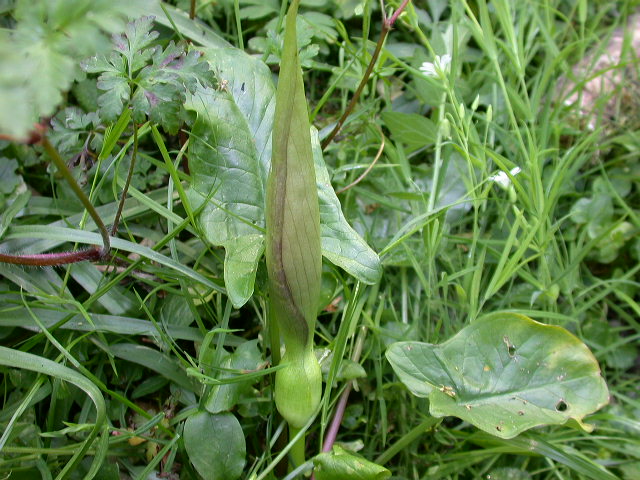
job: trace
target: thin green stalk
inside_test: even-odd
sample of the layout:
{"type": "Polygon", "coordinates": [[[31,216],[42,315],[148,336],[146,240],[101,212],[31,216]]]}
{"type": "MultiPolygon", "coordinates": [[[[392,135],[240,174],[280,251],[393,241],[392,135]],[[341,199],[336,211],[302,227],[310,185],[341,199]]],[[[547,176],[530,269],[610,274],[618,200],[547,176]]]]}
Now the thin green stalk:
{"type": "Polygon", "coordinates": [[[289,438],[294,439],[302,430],[302,435],[295,441],[289,452],[291,463],[290,467],[293,469],[301,465],[305,462],[305,442],[306,432],[299,428],[294,427],[290,425],[289,428],[289,438]]]}
{"type": "Polygon", "coordinates": [[[130,163],[126,180],[122,192],[121,196],[115,216],[111,231],[111,236],[115,236],[117,233],[118,227],[124,206],[127,193],[132,179],[138,152],[138,134],[136,126],[134,122],[133,127],[133,149],[130,163]]]}
{"type": "MultiPolygon", "coordinates": [[[[322,150],[326,148],[340,131],[344,123],[354,109],[357,102],[361,94],[369,80],[375,66],[381,50],[387,36],[399,16],[406,7],[410,0],[403,0],[403,2],[389,18],[384,18],[380,35],[370,61],[360,83],[357,88],[347,107],[333,129],[326,138],[322,141],[322,150]]],[[[384,7],[383,14],[384,16],[384,7]]]]}
{"type": "Polygon", "coordinates": [[[316,415],[319,412],[316,411],[306,424],[302,428],[298,429],[294,436],[290,430],[290,447],[282,450],[274,459],[265,470],[260,473],[254,480],[264,480],[271,472],[285,457],[289,452],[292,447],[304,436],[306,431],[313,422],[315,421],[316,415]]]}
{"type": "Polygon", "coordinates": [[[49,141],[46,136],[43,136],[41,142],[45,150],[52,160],[56,167],[88,212],[96,224],[101,234],[103,242],[102,252],[105,254],[110,250],[110,239],[108,231],[97,211],[91,202],[74,178],[71,172],[57,150],[49,141]]]}
{"type": "Polygon", "coordinates": [[[236,29],[238,38],[238,47],[240,50],[244,50],[244,45],[240,13],[239,4],[239,0],[234,0],[234,13],[236,25],[236,29]]]}
{"type": "Polygon", "coordinates": [[[446,94],[443,94],[441,99],[438,123],[439,126],[437,134],[436,143],[433,174],[431,191],[429,196],[427,212],[433,212],[435,208],[439,189],[441,165],[443,161],[442,156],[442,142],[443,138],[442,131],[442,126],[445,115],[446,98],[446,94]]]}
{"type": "Polygon", "coordinates": [[[441,418],[429,417],[402,437],[395,443],[375,459],[375,464],[383,465],[390,461],[394,456],[413,443],[428,430],[441,421],[441,418]]]}

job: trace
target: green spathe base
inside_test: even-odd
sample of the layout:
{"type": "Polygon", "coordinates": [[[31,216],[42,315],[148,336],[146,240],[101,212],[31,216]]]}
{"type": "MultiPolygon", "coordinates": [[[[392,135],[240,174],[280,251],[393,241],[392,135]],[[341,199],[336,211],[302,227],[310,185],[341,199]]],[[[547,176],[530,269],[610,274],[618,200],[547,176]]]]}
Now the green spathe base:
{"type": "Polygon", "coordinates": [[[322,373],[318,362],[312,349],[306,349],[302,354],[293,356],[288,352],[284,355],[281,363],[285,366],[276,372],[275,391],[275,401],[277,409],[282,416],[291,426],[299,429],[303,427],[315,413],[320,403],[322,390],[322,373]]]}

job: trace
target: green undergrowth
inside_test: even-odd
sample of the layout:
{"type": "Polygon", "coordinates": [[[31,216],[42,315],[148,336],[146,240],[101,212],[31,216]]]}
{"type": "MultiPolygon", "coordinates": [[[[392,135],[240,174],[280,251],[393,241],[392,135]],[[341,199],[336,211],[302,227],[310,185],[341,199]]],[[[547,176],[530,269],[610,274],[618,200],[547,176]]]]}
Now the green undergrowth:
{"type": "MultiPolygon", "coordinates": [[[[325,383],[320,407],[307,432],[306,461],[299,478],[311,469],[342,391],[354,381],[337,440],[341,449],[386,467],[394,479],[640,479],[640,464],[640,303],[640,183],[636,55],[629,30],[622,41],[622,64],[580,73],[571,68],[603,51],[634,12],[635,2],[411,1],[391,31],[361,98],[336,139],[321,154],[320,145],[342,113],[365,72],[379,34],[383,12],[378,1],[302,0],[298,22],[298,43],[312,125],[312,143],[319,186],[323,254],[321,306],[315,328],[315,344],[325,383]],[[434,418],[429,399],[411,395],[384,355],[397,340],[441,344],[493,312],[507,312],[566,329],[592,350],[609,390],[609,404],[583,419],[591,434],[572,424],[537,427],[511,438],[500,438],[455,417],[434,418]],[[624,71],[613,89],[600,93],[591,113],[564,101],[595,76],[624,71]],[[562,91],[568,77],[575,91],[562,91]]],[[[132,157],[137,159],[110,260],[51,268],[0,265],[0,478],[116,478],[252,479],[295,478],[280,461],[289,447],[285,425],[275,408],[272,387],[280,352],[272,352],[267,325],[267,273],[264,261],[264,189],[271,144],[263,119],[270,118],[282,47],[284,10],[278,1],[196,1],[196,22],[187,18],[191,2],[96,2],[92,11],[80,0],[0,2],[0,133],[25,138],[36,118],[50,118],[48,136],[106,223],[113,221],[132,157]]],[[[33,254],[101,245],[98,229],[40,145],[0,139],[0,253],[33,254]]],[[[365,478],[383,478],[389,472],[372,469],[365,478]]],[[[402,2],[389,2],[384,7],[391,12],[402,2]]]]}

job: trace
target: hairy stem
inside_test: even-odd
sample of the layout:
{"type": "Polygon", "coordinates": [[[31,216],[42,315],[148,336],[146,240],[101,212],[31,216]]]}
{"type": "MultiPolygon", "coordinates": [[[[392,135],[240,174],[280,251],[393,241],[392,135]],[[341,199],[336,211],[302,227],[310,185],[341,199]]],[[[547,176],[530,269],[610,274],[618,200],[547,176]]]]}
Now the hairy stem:
{"type": "Polygon", "coordinates": [[[41,144],[61,174],[67,182],[95,222],[101,233],[103,242],[102,249],[96,246],[91,248],[78,251],[27,255],[20,255],[0,254],[0,262],[17,265],[36,266],[52,266],[69,264],[84,261],[94,261],[102,259],[108,256],[110,249],[110,239],[109,232],[95,208],[73,177],[71,172],[57,150],[49,141],[44,132],[44,126],[35,131],[41,144]]]}
{"type": "Polygon", "coordinates": [[[24,255],[18,255],[0,254],[0,263],[4,263],[17,265],[34,266],[55,266],[76,263],[82,261],[95,261],[103,258],[102,249],[95,247],[88,249],[70,252],[24,255]]]}
{"type": "Polygon", "coordinates": [[[68,183],[75,194],[89,213],[101,233],[103,244],[101,251],[101,256],[104,257],[110,252],[110,239],[109,232],[95,208],[87,196],[78,184],[64,161],[58,152],[49,141],[47,137],[43,135],[41,142],[42,146],[49,155],[61,174],[68,183]]]}
{"type": "Polygon", "coordinates": [[[333,129],[326,138],[321,142],[323,151],[331,142],[339,132],[347,119],[354,109],[356,104],[370,77],[376,64],[381,50],[387,36],[399,16],[406,7],[410,0],[404,0],[398,8],[389,18],[383,18],[381,33],[367,68],[356,90],[347,107],[333,129]]]}
{"type": "Polygon", "coordinates": [[[102,248],[94,247],[77,251],[27,255],[13,255],[0,253],[0,263],[31,266],[53,266],[70,264],[85,261],[94,261],[106,258],[110,251],[110,236],[116,236],[127,193],[132,179],[138,152],[138,133],[134,124],[133,139],[133,150],[127,176],[119,202],[113,225],[109,232],[94,206],[74,179],[71,172],[57,150],[49,141],[42,130],[38,130],[39,140],[61,174],[69,184],[98,227],[102,236],[103,242],[102,248]]]}

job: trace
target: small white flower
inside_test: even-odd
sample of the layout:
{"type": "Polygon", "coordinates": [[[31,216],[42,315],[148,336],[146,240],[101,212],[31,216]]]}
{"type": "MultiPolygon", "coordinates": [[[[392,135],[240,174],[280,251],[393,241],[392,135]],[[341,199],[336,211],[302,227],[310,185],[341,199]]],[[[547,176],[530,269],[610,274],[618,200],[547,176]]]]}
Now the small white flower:
{"type": "MultiPolygon", "coordinates": [[[[501,187],[505,189],[511,185],[511,181],[508,175],[503,171],[501,171],[497,174],[492,176],[487,179],[496,183],[501,187]]],[[[511,176],[515,176],[521,172],[521,167],[516,167],[510,170],[511,176]]]]}
{"type": "Polygon", "coordinates": [[[447,71],[452,59],[450,54],[445,54],[441,56],[436,56],[434,63],[428,62],[424,62],[420,67],[420,71],[424,73],[426,76],[435,77],[439,76],[439,72],[443,72],[447,71]]]}

